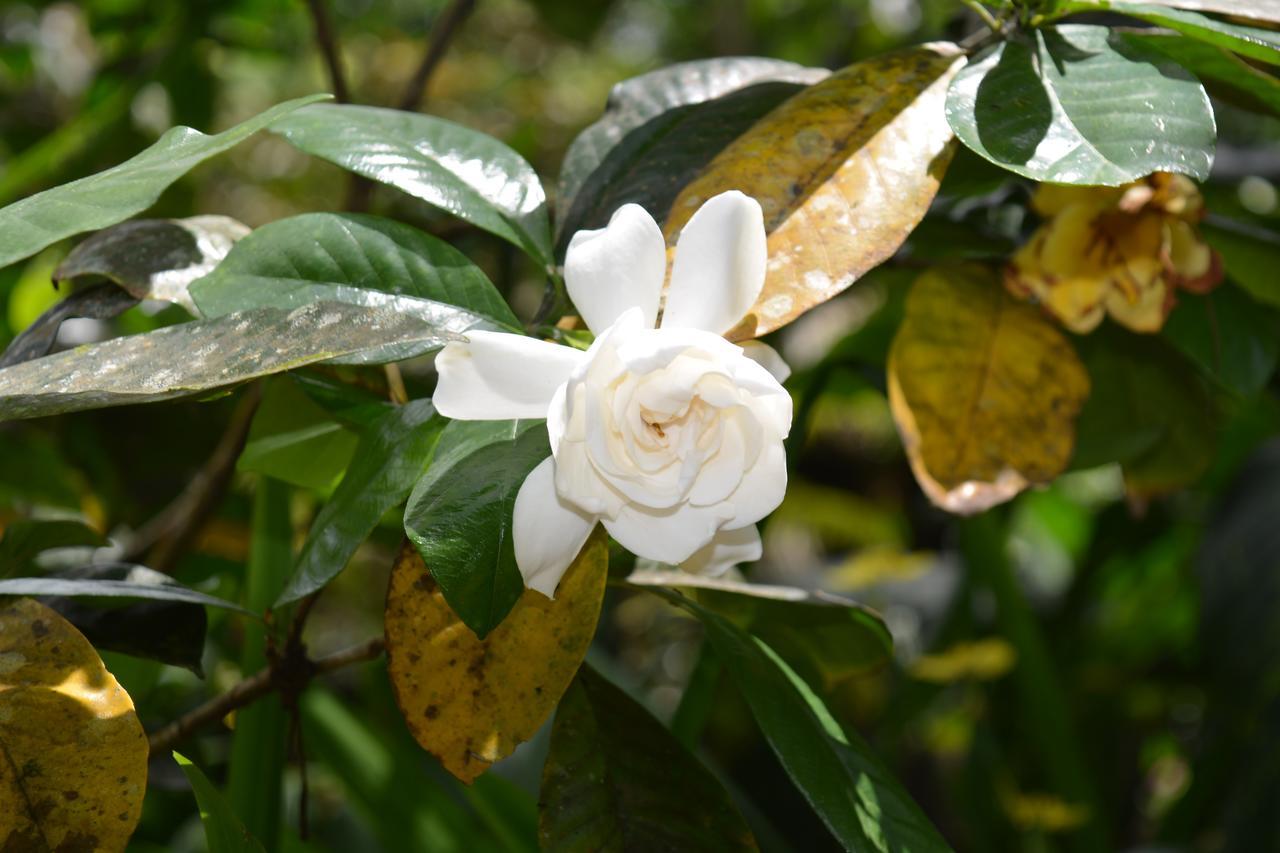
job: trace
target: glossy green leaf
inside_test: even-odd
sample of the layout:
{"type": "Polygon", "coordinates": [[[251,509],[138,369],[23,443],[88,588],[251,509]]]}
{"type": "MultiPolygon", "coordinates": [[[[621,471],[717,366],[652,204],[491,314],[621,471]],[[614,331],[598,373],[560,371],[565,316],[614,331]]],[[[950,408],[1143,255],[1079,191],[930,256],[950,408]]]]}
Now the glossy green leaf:
{"type": "Polygon", "coordinates": [[[62,282],[83,277],[104,277],[117,284],[135,299],[156,299],[178,304],[194,315],[198,313],[188,293],[188,285],[212,271],[238,241],[251,231],[248,227],[228,216],[206,215],[180,219],[133,220],[102,230],[77,245],[54,271],[54,282],[62,282]]]}
{"type": "Polygon", "coordinates": [[[118,316],[138,303],[138,299],[111,283],[103,283],[82,289],[57,302],[44,312],[29,326],[13,339],[0,357],[0,369],[41,357],[49,353],[55,345],[58,332],[65,320],[73,318],[107,319],[118,316]]]}
{"type": "MultiPolygon", "coordinates": [[[[417,315],[431,323],[447,319],[450,331],[462,332],[472,328],[518,329],[518,321],[484,274],[467,258],[447,244],[412,227],[394,221],[366,215],[316,213],[287,218],[262,227],[238,244],[214,272],[191,286],[191,293],[202,315],[213,317],[257,307],[295,308],[322,299],[388,308],[417,315]]],[[[337,361],[365,362],[398,360],[425,353],[439,344],[390,346],[337,361]]]]}
{"type": "MultiPolygon", "coordinates": [[[[737,90],[762,83],[775,82],[806,85],[819,81],[830,73],[824,69],[811,68],[780,60],[752,57],[726,57],[674,64],[621,82],[612,88],[604,115],[573,140],[562,163],[557,194],[557,240],[563,244],[577,228],[597,226],[576,223],[568,214],[575,206],[587,180],[603,165],[616,147],[636,129],[673,109],[714,100],[737,90]]],[[[663,122],[633,140],[633,148],[654,136],[653,131],[672,132],[671,123],[663,122]]],[[[678,127],[689,119],[680,117],[673,123],[678,127]]],[[[606,186],[610,181],[596,180],[596,186],[606,186]]],[[[667,213],[663,210],[651,213],[660,218],[667,213]]],[[[709,126],[701,132],[715,133],[709,126]]]]}
{"type": "Polygon", "coordinates": [[[384,514],[403,501],[420,478],[430,459],[443,427],[443,419],[436,417],[430,400],[415,400],[389,411],[363,435],[347,473],[330,499],[317,515],[292,576],[277,601],[277,606],[299,599],[323,587],[341,571],[384,514]]]}
{"type": "Polygon", "coordinates": [[[1105,10],[1129,16],[1171,29],[1216,46],[1254,59],[1273,64],[1280,64],[1280,35],[1270,30],[1236,24],[1212,18],[1194,11],[1146,3],[1113,2],[1109,0],[1078,0],[1067,5],[1065,12],[1080,12],[1105,10]]]}
{"type": "Polygon", "coordinates": [[[764,82],[697,104],[674,107],[629,131],[611,150],[581,186],[572,209],[562,213],[558,224],[558,252],[562,253],[576,231],[605,227],[615,210],[628,202],[641,205],[658,221],[663,221],[677,195],[721,150],[777,105],[804,87],[800,83],[764,82]]]}
{"type": "Polygon", "coordinates": [[[150,147],[126,162],[100,173],[47,190],[0,209],[0,267],[29,256],[62,239],[78,233],[102,229],[127,219],[151,206],[165,189],[201,162],[232,147],[278,119],[306,105],[325,99],[328,95],[315,95],[284,102],[221,133],[210,135],[185,127],[172,128],[150,147]]]}
{"type": "Polygon", "coordinates": [[[431,464],[410,495],[405,515],[405,528],[456,615],[481,639],[500,623],[525,589],[515,561],[512,539],[512,512],[517,492],[530,471],[550,454],[545,424],[540,420],[508,421],[453,421],[443,430],[431,464]]]}
{"type": "Polygon", "coordinates": [[[794,782],[839,842],[849,851],[911,851],[917,853],[951,850],[924,814],[856,733],[843,729],[804,681],[767,645],[738,628],[723,617],[678,594],[655,589],[657,593],[694,614],[704,625],[706,637],[746,700],[767,741],[794,782]]]}
{"type": "Polygon", "coordinates": [[[1122,34],[1125,39],[1166,56],[1197,76],[1211,95],[1253,111],[1268,113],[1280,117],[1280,79],[1264,70],[1255,66],[1226,50],[1192,38],[1172,33],[1128,32],[1122,34]]]}
{"type": "Polygon", "coordinates": [[[1044,28],[1004,41],[985,52],[957,75],[948,94],[946,113],[952,128],[966,146],[1000,166],[1038,181],[1078,184],[1120,185],[1156,171],[1175,171],[1205,180],[1212,163],[1216,129],[1209,100],[1201,84],[1181,67],[1118,36],[1103,26],[1064,25],[1044,28]]]}
{"type": "Polygon", "coordinates": [[[535,170],[518,154],[491,136],[433,116],[382,108],[345,105],[316,105],[275,121],[271,128],[301,150],[371,179],[392,186],[509,241],[545,265],[551,262],[550,236],[544,191],[535,170]]]}
{"type": "Polygon", "coordinates": [[[174,752],[173,756],[186,777],[196,798],[205,832],[209,853],[263,853],[263,845],[247,831],[223,796],[198,767],[179,753],[174,752]]]}
{"type": "Polygon", "coordinates": [[[263,474],[296,486],[321,490],[332,488],[350,463],[359,439],[356,433],[340,424],[324,409],[304,393],[290,378],[282,376],[269,379],[260,404],[254,415],[244,449],[237,461],[237,470],[263,474]]]}
{"type": "MultiPolygon", "coordinates": [[[[135,597],[100,597],[49,595],[37,599],[70,621],[99,651],[111,651],[183,667],[202,677],[202,659],[208,619],[204,607],[209,601],[142,599],[135,597]]],[[[144,567],[125,564],[107,564],[90,566],[58,572],[46,577],[66,580],[117,581],[180,592],[191,592],[167,576],[144,567]]],[[[218,607],[231,607],[230,602],[212,598],[218,607]]]]}
{"type": "Polygon", "coordinates": [[[1257,303],[1239,289],[1228,284],[1203,295],[1180,293],[1178,303],[1166,321],[1162,331],[1163,336],[1201,368],[1211,378],[1224,387],[1241,395],[1251,395],[1261,390],[1275,371],[1280,351],[1280,313],[1257,303]]]}
{"type": "Polygon", "coordinates": [[[585,664],[562,698],[555,717],[541,786],[539,831],[540,849],[549,853],[583,853],[605,850],[755,851],[757,847],[749,829],[716,778],[642,706],[585,664]]]}
{"type": "Polygon", "coordinates": [[[201,393],[316,362],[402,344],[438,348],[472,323],[449,307],[431,303],[432,309],[415,315],[388,308],[318,300],[291,310],[267,307],[244,311],[81,347],[0,370],[0,420],[37,417],[103,407],[161,401],[201,393]]]}
{"type": "Polygon", "coordinates": [[[767,643],[816,690],[827,691],[848,678],[885,664],[892,654],[892,637],[880,614],[853,601],[819,591],[812,592],[793,587],[759,584],[718,577],[706,577],[679,571],[636,570],[626,580],[640,586],[666,586],[694,590],[695,600],[751,631],[767,643]]]}
{"type": "Polygon", "coordinates": [[[24,519],[20,518],[6,523],[0,538],[0,579],[32,567],[37,556],[44,551],[56,548],[84,546],[103,546],[108,542],[101,534],[78,521],[70,519],[24,519]]]}
{"type": "Polygon", "coordinates": [[[1280,232],[1228,220],[1218,217],[1213,217],[1201,226],[1202,233],[1208,243],[1220,254],[1227,276],[1259,301],[1274,306],[1280,306],[1280,276],[1275,275],[1280,266],[1280,232]]]}

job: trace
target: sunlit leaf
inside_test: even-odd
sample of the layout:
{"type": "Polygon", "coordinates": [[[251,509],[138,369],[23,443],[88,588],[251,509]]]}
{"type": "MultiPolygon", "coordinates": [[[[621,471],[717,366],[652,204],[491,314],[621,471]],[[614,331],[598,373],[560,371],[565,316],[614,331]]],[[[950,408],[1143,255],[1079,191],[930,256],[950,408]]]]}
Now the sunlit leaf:
{"type": "Polygon", "coordinates": [[[316,516],[292,576],[276,602],[277,606],[299,599],[323,587],[343,569],[386,512],[403,501],[418,481],[427,465],[444,425],[429,400],[416,400],[390,410],[363,435],[347,473],[329,500],[316,516]]]}
{"type": "Polygon", "coordinates": [[[798,315],[836,295],[895,252],[923,216],[933,198],[951,154],[951,133],[942,116],[946,86],[962,61],[955,46],[935,43],[888,54],[851,65],[784,102],[718,155],[674,201],[664,229],[670,246],[701,203],[723,191],[738,190],[756,198],[763,208],[768,240],[769,264],[764,288],[752,312],[756,323],[741,336],[757,336],[788,323],[798,315]]]}
{"type": "Polygon", "coordinates": [[[319,361],[402,344],[437,348],[474,323],[473,316],[436,303],[428,303],[429,310],[412,314],[390,308],[317,300],[288,311],[281,308],[258,308],[77,348],[0,370],[0,420],[37,417],[87,409],[153,402],[201,393],[319,361]]]}
{"type": "Polygon", "coordinates": [[[504,621],[480,641],[453,612],[418,553],[406,542],[393,569],[387,601],[386,624],[389,670],[399,706],[414,737],[456,777],[469,783],[537,731],[560,699],[580,665],[593,636],[601,607],[607,573],[607,538],[597,529],[563,578],[554,600],[534,591],[525,591],[504,621]]]}
{"type": "Polygon", "coordinates": [[[328,95],[314,95],[282,103],[221,133],[210,135],[185,127],[172,128],[150,147],[124,163],[102,172],[42,192],[0,209],[0,268],[28,256],[66,237],[82,232],[102,229],[122,221],[150,207],[167,187],[201,162],[232,147],[283,116],[307,104],[326,99],[328,95]]]}
{"type": "Polygon", "coordinates": [[[1208,17],[1193,11],[1146,3],[1114,2],[1110,0],[1077,0],[1066,5],[1065,11],[1080,12],[1106,10],[1136,18],[1174,30],[1210,44],[1268,63],[1280,64],[1280,34],[1265,29],[1240,25],[1208,17]]]}
{"type": "Polygon", "coordinates": [[[185,775],[196,798],[205,832],[209,853],[260,853],[264,849],[261,843],[248,832],[220,792],[190,760],[175,752],[173,756],[185,775]]]}
{"type": "Polygon", "coordinates": [[[995,272],[975,264],[928,271],[915,282],[907,299],[904,319],[893,344],[888,369],[889,401],[915,476],[930,500],[949,511],[969,515],[1008,500],[1028,486],[1050,482],[1068,465],[1074,444],[1074,420],[1089,393],[1089,378],[1064,334],[1035,307],[1018,301],[1006,292],[995,272]]]}
{"type": "Polygon", "coordinates": [[[0,848],[8,850],[123,850],[140,816],[147,777],[148,743],[129,696],[109,673],[89,642],[57,613],[27,598],[0,603],[0,748],[5,760],[0,761],[0,848]]]}
{"type": "MultiPolygon", "coordinates": [[[[557,197],[557,241],[562,242],[578,228],[597,226],[577,223],[567,228],[568,216],[589,176],[593,176],[632,131],[677,108],[715,100],[732,92],[759,84],[775,82],[796,85],[806,85],[818,82],[830,73],[824,69],[810,68],[781,60],[753,57],[723,57],[675,64],[620,82],[611,89],[606,109],[602,117],[576,137],[566,153],[561,168],[557,197]]],[[[664,210],[651,212],[656,218],[666,214],[664,210]]],[[[599,181],[596,186],[606,186],[613,181],[599,181]]],[[[588,224],[590,218],[576,217],[588,224]]]]}
{"type": "Polygon", "coordinates": [[[57,283],[87,276],[104,277],[116,283],[137,300],[154,299],[178,304],[194,315],[199,315],[187,291],[191,283],[212,271],[238,241],[250,232],[250,228],[227,216],[206,215],[180,219],[133,220],[100,231],[76,246],[55,270],[53,278],[57,283]]]}
{"type": "Polygon", "coordinates": [[[1280,0],[1148,0],[1144,5],[1175,8],[1254,19],[1261,21],[1280,22],[1280,0]]]}
{"type": "Polygon", "coordinates": [[[378,182],[386,183],[511,242],[545,265],[551,263],[550,231],[543,188],[535,171],[519,154],[487,134],[429,115],[381,108],[346,105],[317,105],[275,121],[270,129],[302,150],[378,182]]]}
{"type": "Polygon", "coordinates": [[[1200,83],[1180,66],[1098,25],[1062,25],[1001,41],[958,74],[947,97],[946,117],[962,142],[974,151],[1006,169],[1040,181],[1076,184],[1121,185],[1157,171],[1179,172],[1204,180],[1212,164],[1216,129],[1210,102],[1200,83]]]}
{"type": "Polygon", "coordinates": [[[1267,112],[1280,117],[1280,79],[1225,50],[1181,35],[1159,32],[1127,32],[1122,34],[1125,39],[1156,51],[1171,59],[1197,76],[1213,96],[1258,112],[1267,112]]]}
{"type": "Polygon", "coordinates": [[[608,850],[754,851],[757,847],[749,829],[716,779],[645,709],[591,668],[582,666],[557,708],[540,791],[540,849],[549,853],[608,850]]]}

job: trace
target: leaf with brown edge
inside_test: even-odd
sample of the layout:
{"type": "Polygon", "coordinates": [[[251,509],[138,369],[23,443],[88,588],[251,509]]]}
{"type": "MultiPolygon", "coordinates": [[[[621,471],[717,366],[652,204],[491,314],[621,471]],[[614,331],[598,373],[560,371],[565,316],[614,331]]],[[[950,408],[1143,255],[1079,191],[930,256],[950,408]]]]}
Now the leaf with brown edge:
{"type": "Polygon", "coordinates": [[[148,743],[129,696],[106,669],[93,647],[73,626],[54,611],[30,599],[21,598],[0,603],[0,850],[123,850],[141,814],[147,774],[148,743]]]}
{"type": "Polygon", "coordinates": [[[604,534],[598,527],[561,580],[555,600],[527,589],[501,624],[480,640],[452,611],[415,548],[406,541],[402,546],[391,577],[385,617],[389,673],[399,707],[414,738],[459,780],[469,783],[536,733],[560,700],[584,659],[599,617],[607,575],[608,551],[604,534]]]}
{"type": "Polygon", "coordinates": [[[996,272],[979,264],[933,269],[918,277],[906,299],[904,318],[891,349],[888,368],[889,400],[916,479],[932,502],[953,513],[973,514],[1010,499],[1029,485],[1049,482],[1065,469],[1073,452],[1076,417],[1089,393],[1089,376],[1066,337],[1038,309],[1014,299],[1005,291],[996,272]]]}
{"type": "Polygon", "coordinates": [[[804,312],[832,298],[895,252],[928,210],[953,151],[952,134],[945,120],[944,105],[948,82],[963,63],[958,47],[948,43],[934,43],[897,51],[851,65],[783,102],[727,147],[676,197],[663,230],[673,247],[682,228],[703,202],[725,191],[738,190],[759,200],[764,213],[769,258],[763,291],[751,311],[755,319],[732,333],[735,338],[757,337],[786,324],[804,312]]]}

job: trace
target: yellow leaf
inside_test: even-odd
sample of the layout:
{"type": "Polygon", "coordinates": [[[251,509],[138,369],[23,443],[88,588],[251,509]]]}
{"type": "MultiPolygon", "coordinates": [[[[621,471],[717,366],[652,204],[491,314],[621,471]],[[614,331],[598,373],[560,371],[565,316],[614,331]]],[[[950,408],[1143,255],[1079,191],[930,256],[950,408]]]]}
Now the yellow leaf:
{"type": "Polygon", "coordinates": [[[592,638],[599,617],[607,575],[607,544],[598,527],[562,580],[554,600],[527,589],[504,621],[482,641],[454,615],[416,550],[406,543],[401,549],[391,576],[386,612],[388,667],[400,709],[419,744],[438,758],[448,771],[467,784],[534,734],[556,706],[580,666],[592,638]]]}
{"type": "Polygon", "coordinates": [[[730,338],[749,338],[765,334],[846,289],[863,274],[893,254],[925,214],[953,152],[952,137],[943,109],[948,82],[963,62],[955,45],[939,43],[919,46],[859,62],[798,93],[764,117],[719,154],[675,199],[664,229],[670,246],[701,203],[722,192],[736,189],[759,200],[764,212],[769,258],[765,286],[752,312],[755,319],[734,330],[730,338]]]}
{"type": "Polygon", "coordinates": [[[148,743],[128,694],[120,687],[85,637],[56,612],[28,598],[0,603],[0,850],[123,850],[140,816],[146,786],[148,743]]]}
{"type": "Polygon", "coordinates": [[[1011,498],[1030,484],[1048,483],[1066,467],[1073,449],[1075,419],[1089,391],[1088,374],[1064,335],[1036,309],[1006,294],[995,272],[975,264],[928,271],[918,278],[906,300],[904,319],[891,348],[888,370],[890,404],[915,476],[928,497],[939,506],[954,513],[974,514],[1011,498]]]}

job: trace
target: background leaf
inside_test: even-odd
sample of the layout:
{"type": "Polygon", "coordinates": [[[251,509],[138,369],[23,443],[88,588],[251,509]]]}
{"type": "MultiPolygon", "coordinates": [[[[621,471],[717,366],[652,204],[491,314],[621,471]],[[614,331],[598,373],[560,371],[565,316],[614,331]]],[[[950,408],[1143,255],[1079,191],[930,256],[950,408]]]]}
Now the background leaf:
{"type": "Polygon", "coordinates": [[[181,754],[174,752],[173,756],[187,778],[198,803],[209,853],[243,853],[263,850],[262,844],[247,831],[227,802],[199,768],[181,754]]]}
{"type": "Polygon", "coordinates": [[[140,817],[147,776],[148,743],[129,696],[106,669],[91,644],[57,613],[28,598],[0,602],[0,635],[5,641],[6,669],[0,683],[0,747],[6,760],[0,762],[0,847],[13,850],[97,849],[122,850],[140,817]]]}
{"type": "Polygon", "coordinates": [[[154,144],[128,161],[100,173],[47,190],[0,209],[0,268],[28,256],[68,236],[114,225],[150,207],[167,187],[201,162],[232,147],[279,118],[305,105],[325,99],[328,95],[314,95],[281,103],[221,133],[209,135],[184,127],[171,128],[154,144]]]}
{"type": "Polygon", "coordinates": [[[1209,100],[1198,81],[1179,66],[1099,26],[1064,25],[1039,29],[1029,36],[1002,41],[958,73],[947,97],[947,119],[961,141],[978,154],[1011,171],[1039,181],[1075,184],[1121,185],[1156,171],[1181,172],[1204,181],[1212,164],[1216,128],[1209,100]]]}
{"type": "Polygon", "coordinates": [[[108,542],[101,534],[79,521],[68,519],[17,519],[7,523],[0,538],[0,579],[31,568],[39,554],[50,549],[69,547],[104,546],[108,542]]]}
{"type": "Polygon", "coordinates": [[[1068,465],[1074,444],[1074,421],[1089,393],[1088,375],[1064,334],[1035,307],[1018,301],[1006,292],[995,272],[978,264],[934,269],[918,277],[907,297],[904,318],[893,343],[888,366],[889,401],[915,476],[931,501],[949,511],[970,515],[1008,500],[1029,485],[1050,482],[1068,465]]]}
{"type": "Polygon", "coordinates": [[[1252,395],[1260,392],[1275,371],[1280,351],[1280,313],[1257,303],[1236,287],[1229,284],[1218,287],[1206,294],[1182,293],[1161,334],[1220,385],[1240,395],[1252,395]]]}
{"type": "Polygon", "coordinates": [[[955,46],[937,43],[887,54],[849,66],[787,100],[722,151],[675,199],[663,230],[672,246],[684,225],[704,201],[727,190],[739,190],[757,199],[763,208],[768,240],[769,262],[764,289],[752,310],[757,322],[742,336],[754,338],[789,322],[805,311],[831,298],[895,252],[928,209],[950,156],[951,135],[941,118],[942,102],[950,76],[960,63],[955,46]]]}
{"type": "Polygon", "coordinates": [[[757,847],[748,828],[716,778],[644,708],[585,664],[563,696],[555,717],[540,793],[540,849],[549,853],[606,850],[756,851],[757,847]]]}
{"type": "Polygon", "coordinates": [[[578,669],[596,630],[607,576],[608,550],[603,532],[597,528],[566,573],[553,600],[527,589],[504,621],[480,641],[451,609],[421,557],[405,542],[392,573],[385,617],[389,671],[399,707],[414,738],[458,779],[469,783],[539,729],[560,699],[578,669]]]}
{"type": "Polygon", "coordinates": [[[39,316],[34,322],[13,339],[0,357],[0,369],[41,357],[49,353],[55,345],[58,333],[64,321],[74,318],[108,319],[118,316],[137,304],[138,300],[112,283],[101,283],[75,292],[56,303],[39,316]]]}
{"type": "Polygon", "coordinates": [[[89,597],[106,598],[127,598],[171,602],[180,602],[247,612],[234,603],[178,584],[166,576],[145,567],[126,564],[104,564],[92,567],[93,571],[82,577],[48,575],[37,577],[22,577],[0,580],[0,595],[89,597]],[[121,579],[106,579],[114,575],[120,575],[121,579]]]}
{"type": "Polygon", "coordinates": [[[530,471],[551,454],[543,420],[517,420],[513,421],[452,421],[442,432],[432,464],[410,494],[405,515],[405,531],[432,571],[432,576],[459,617],[481,640],[501,622],[526,589],[515,562],[513,542],[513,506],[520,487],[530,471]]]}
{"type": "Polygon", "coordinates": [[[1280,64],[1280,35],[1265,29],[1235,24],[1208,17],[1193,11],[1143,3],[1112,2],[1108,0],[1097,0],[1097,2],[1074,2],[1065,7],[1070,11],[1096,11],[1100,8],[1169,28],[1210,44],[1271,64],[1280,64]]]}
{"type": "Polygon", "coordinates": [[[245,446],[236,462],[236,470],[263,474],[296,486],[324,491],[332,488],[350,463],[360,438],[354,431],[345,427],[306,394],[290,376],[267,378],[261,402],[254,414],[245,446]]]}
{"type": "Polygon", "coordinates": [[[515,244],[544,265],[551,263],[550,234],[544,192],[537,174],[521,156],[491,136],[433,116],[381,108],[346,105],[316,105],[276,121],[271,128],[301,150],[323,158],[353,172],[397,188],[515,244]]]}

